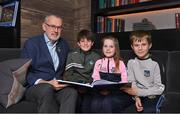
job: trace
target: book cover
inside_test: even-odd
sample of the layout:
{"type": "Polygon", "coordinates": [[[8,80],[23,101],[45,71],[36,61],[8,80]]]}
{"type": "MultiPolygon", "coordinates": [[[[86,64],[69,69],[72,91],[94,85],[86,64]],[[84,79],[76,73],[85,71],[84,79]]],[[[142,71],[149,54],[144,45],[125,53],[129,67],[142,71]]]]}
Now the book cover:
{"type": "Polygon", "coordinates": [[[119,87],[117,88],[124,87],[131,87],[131,83],[125,83],[117,82],[113,82],[105,80],[97,80],[91,83],[92,84],[87,84],[83,83],[75,82],[63,80],[58,80],[60,83],[65,84],[69,84],[73,86],[82,86],[92,88],[114,88],[119,87]]]}

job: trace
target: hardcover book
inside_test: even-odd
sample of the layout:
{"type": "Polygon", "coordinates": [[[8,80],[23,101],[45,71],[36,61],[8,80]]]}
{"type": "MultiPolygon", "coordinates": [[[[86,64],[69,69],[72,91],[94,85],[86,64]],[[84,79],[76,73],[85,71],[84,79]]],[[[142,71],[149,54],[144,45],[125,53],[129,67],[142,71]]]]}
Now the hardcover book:
{"type": "Polygon", "coordinates": [[[127,87],[131,87],[131,83],[125,83],[119,82],[115,82],[104,80],[97,80],[91,83],[92,84],[84,83],[75,82],[63,80],[58,80],[60,83],[65,84],[69,84],[73,86],[82,86],[92,88],[116,88],[127,87]]]}

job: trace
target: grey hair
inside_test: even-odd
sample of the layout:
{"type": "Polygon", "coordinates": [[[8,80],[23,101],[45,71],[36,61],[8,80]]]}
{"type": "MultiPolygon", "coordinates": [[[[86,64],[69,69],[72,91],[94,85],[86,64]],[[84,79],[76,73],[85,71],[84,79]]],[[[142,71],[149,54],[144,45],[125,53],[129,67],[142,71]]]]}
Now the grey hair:
{"type": "Polygon", "coordinates": [[[62,20],[62,18],[58,15],[51,14],[46,16],[45,15],[44,22],[47,22],[49,17],[53,16],[54,17],[58,18],[62,20]]]}

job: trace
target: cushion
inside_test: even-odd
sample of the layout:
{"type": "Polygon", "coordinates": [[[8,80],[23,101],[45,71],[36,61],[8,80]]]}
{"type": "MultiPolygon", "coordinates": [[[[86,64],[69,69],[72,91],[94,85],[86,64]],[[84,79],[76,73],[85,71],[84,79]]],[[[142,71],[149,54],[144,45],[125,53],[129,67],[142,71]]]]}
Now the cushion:
{"type": "Polygon", "coordinates": [[[32,60],[28,59],[12,59],[10,60],[4,61],[0,63],[0,97],[0,104],[4,106],[6,108],[12,105],[13,104],[17,103],[23,96],[25,89],[26,88],[22,85],[25,84],[25,79],[26,73],[30,64],[32,60]]]}

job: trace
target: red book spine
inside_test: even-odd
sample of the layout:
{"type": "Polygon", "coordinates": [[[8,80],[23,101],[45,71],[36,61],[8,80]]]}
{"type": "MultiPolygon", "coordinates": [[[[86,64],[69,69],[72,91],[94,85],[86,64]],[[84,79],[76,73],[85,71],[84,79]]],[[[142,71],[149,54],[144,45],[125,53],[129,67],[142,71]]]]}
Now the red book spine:
{"type": "Polygon", "coordinates": [[[179,29],[180,27],[180,13],[175,13],[175,19],[176,25],[176,29],[179,29]]]}

